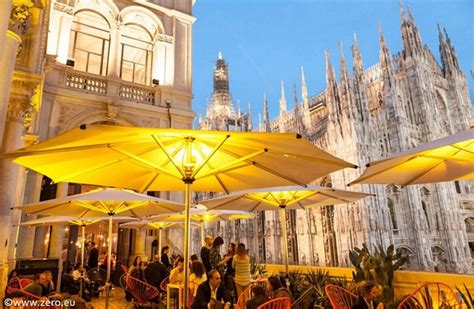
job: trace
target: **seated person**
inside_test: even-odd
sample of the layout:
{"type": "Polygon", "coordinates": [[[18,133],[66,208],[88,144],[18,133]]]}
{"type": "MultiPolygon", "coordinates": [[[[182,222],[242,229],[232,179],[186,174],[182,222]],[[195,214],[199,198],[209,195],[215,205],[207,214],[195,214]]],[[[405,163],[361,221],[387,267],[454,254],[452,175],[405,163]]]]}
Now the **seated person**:
{"type": "Polygon", "coordinates": [[[276,276],[272,276],[268,278],[267,285],[267,289],[272,295],[273,293],[273,298],[277,298],[286,297],[290,298],[292,303],[294,302],[294,299],[290,291],[286,288],[282,286],[280,279],[276,276]]]}
{"type": "Polygon", "coordinates": [[[64,297],[61,294],[56,292],[54,283],[53,282],[53,277],[51,271],[44,271],[43,274],[44,274],[46,279],[44,284],[42,286],[42,295],[43,297],[47,297],[51,299],[61,299],[64,297]]]}
{"type": "Polygon", "coordinates": [[[80,288],[80,274],[78,279],[76,279],[73,273],[72,268],[71,266],[67,266],[62,278],[63,291],[71,295],[75,295],[79,294],[80,288]]]}
{"type": "Polygon", "coordinates": [[[201,283],[207,281],[207,278],[203,264],[199,261],[193,261],[191,265],[191,273],[189,277],[189,286],[190,292],[195,298],[197,291],[197,289],[201,283]]]}
{"type": "Polygon", "coordinates": [[[196,297],[192,305],[192,309],[221,309],[219,308],[229,309],[231,305],[231,298],[221,283],[221,276],[219,272],[214,269],[209,272],[209,280],[200,284],[197,290],[196,297]]]}
{"type": "Polygon", "coordinates": [[[267,297],[265,289],[261,286],[256,286],[252,288],[252,298],[246,302],[246,309],[254,309],[268,301],[269,301],[269,298],[267,297]]]}
{"type": "Polygon", "coordinates": [[[161,291],[160,286],[161,283],[168,275],[167,267],[160,262],[160,257],[159,255],[155,255],[154,260],[153,262],[149,263],[145,269],[144,270],[144,277],[147,282],[151,285],[157,288],[162,292],[164,292],[165,291],[161,291]]]}
{"type": "Polygon", "coordinates": [[[27,286],[25,287],[24,291],[39,297],[41,298],[42,297],[43,289],[44,284],[45,286],[46,280],[46,275],[43,273],[39,274],[36,274],[35,277],[34,281],[27,286]]]}
{"type": "Polygon", "coordinates": [[[176,267],[171,270],[170,275],[170,284],[180,284],[184,282],[184,258],[180,258],[177,260],[176,267]]]}
{"type": "Polygon", "coordinates": [[[376,299],[380,296],[380,290],[373,282],[367,281],[362,281],[357,284],[357,289],[359,296],[357,300],[351,307],[351,309],[383,309],[384,307],[383,303],[379,303],[376,299]]]}

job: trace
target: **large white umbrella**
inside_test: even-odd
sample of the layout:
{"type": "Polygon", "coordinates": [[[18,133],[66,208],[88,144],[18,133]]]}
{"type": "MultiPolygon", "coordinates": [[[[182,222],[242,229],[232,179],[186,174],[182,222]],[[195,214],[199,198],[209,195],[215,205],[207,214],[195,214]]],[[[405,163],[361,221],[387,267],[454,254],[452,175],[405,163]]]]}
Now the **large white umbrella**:
{"type": "MultiPolygon", "coordinates": [[[[200,229],[200,234],[201,240],[204,244],[204,224],[207,222],[225,221],[238,220],[250,219],[255,217],[254,213],[244,211],[236,210],[208,210],[204,207],[199,208],[202,205],[197,205],[198,207],[190,210],[190,218],[191,222],[199,223],[200,229]]],[[[159,215],[152,217],[151,220],[157,222],[184,222],[185,218],[185,214],[181,212],[179,213],[159,215]]]]}
{"type": "Polygon", "coordinates": [[[207,207],[211,210],[224,209],[228,209],[232,210],[237,209],[249,211],[260,211],[280,209],[282,231],[283,237],[283,249],[285,261],[285,269],[288,274],[288,259],[287,236],[285,215],[286,209],[305,209],[305,207],[316,207],[328,205],[350,203],[354,202],[371,194],[341,190],[318,186],[308,186],[304,188],[297,186],[292,186],[288,187],[276,187],[242,191],[233,193],[219,197],[202,201],[201,204],[207,207]]]}
{"type": "MultiPolygon", "coordinates": [[[[161,214],[179,210],[183,210],[184,206],[179,203],[134,192],[135,191],[113,188],[101,188],[80,194],[61,197],[36,203],[15,207],[14,208],[28,214],[69,216],[78,219],[82,219],[93,218],[106,215],[108,216],[108,234],[107,275],[106,286],[107,292],[110,284],[111,253],[112,247],[112,221],[114,216],[118,214],[129,217],[143,219],[153,215],[161,214]]],[[[108,307],[108,291],[106,294],[106,307],[108,307]]]]}
{"type": "Polygon", "coordinates": [[[367,168],[361,176],[350,183],[350,185],[360,183],[385,184],[396,184],[404,186],[415,184],[419,184],[459,180],[470,180],[474,179],[474,128],[443,138],[434,141],[408,150],[393,154],[384,159],[372,162],[367,164],[367,168]]]}
{"type": "MultiPolygon", "coordinates": [[[[289,185],[305,185],[315,179],[341,169],[355,166],[318,148],[297,134],[185,130],[94,125],[81,125],[80,127],[38,144],[0,155],[0,159],[8,158],[19,164],[45,175],[57,182],[61,181],[129,188],[141,191],[170,191],[183,190],[185,194],[185,207],[184,258],[188,260],[189,242],[189,214],[191,190],[228,192],[263,187],[289,185]]],[[[186,278],[184,287],[184,302],[187,307],[188,281],[186,278]]],[[[185,262],[184,277],[188,278],[188,266],[185,262]]]]}

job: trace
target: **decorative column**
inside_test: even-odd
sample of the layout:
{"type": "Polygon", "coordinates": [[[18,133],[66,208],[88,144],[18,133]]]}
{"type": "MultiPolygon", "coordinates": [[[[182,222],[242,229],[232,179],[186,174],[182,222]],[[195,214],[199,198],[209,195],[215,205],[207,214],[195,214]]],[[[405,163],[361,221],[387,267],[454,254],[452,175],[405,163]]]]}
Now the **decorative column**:
{"type": "MultiPolygon", "coordinates": [[[[58,274],[62,274],[63,268],[62,249],[64,234],[65,225],[54,225],[51,230],[50,241],[50,247],[49,258],[58,258],[58,274]]],[[[56,198],[63,197],[68,195],[68,183],[62,182],[57,184],[56,198]]],[[[61,285],[61,277],[63,276],[58,276],[56,285],[57,291],[61,291],[59,289],[61,285]]]]}
{"type": "MultiPolygon", "coordinates": [[[[12,162],[7,160],[0,160],[0,223],[0,252],[0,286],[5,286],[8,272],[8,250],[12,223],[11,220],[11,208],[14,202],[16,186],[20,167],[12,162]]],[[[25,127],[23,123],[25,114],[30,110],[30,100],[32,93],[32,87],[28,87],[28,83],[22,83],[21,87],[24,94],[12,93],[9,101],[3,141],[1,149],[3,152],[23,147],[22,136],[25,127]]],[[[3,295],[4,291],[0,291],[3,295]]]]}
{"type": "Polygon", "coordinates": [[[8,0],[4,0],[6,1],[0,1],[0,59],[2,59],[4,47],[6,44],[7,32],[9,24],[9,18],[12,6],[12,1],[8,0]]]}
{"type": "Polygon", "coordinates": [[[57,57],[56,61],[65,65],[68,58],[69,46],[70,36],[73,19],[73,14],[63,13],[60,18],[60,29],[58,41],[57,57]]]}
{"type": "Polygon", "coordinates": [[[110,49],[108,65],[108,76],[113,77],[120,78],[120,62],[122,54],[121,44],[121,37],[119,29],[120,25],[118,22],[114,29],[113,27],[110,32],[110,49]]]}
{"type": "Polygon", "coordinates": [[[138,256],[145,256],[146,252],[145,251],[145,245],[146,233],[147,229],[145,228],[141,229],[138,229],[135,234],[134,250],[132,255],[133,257],[138,256]]]}

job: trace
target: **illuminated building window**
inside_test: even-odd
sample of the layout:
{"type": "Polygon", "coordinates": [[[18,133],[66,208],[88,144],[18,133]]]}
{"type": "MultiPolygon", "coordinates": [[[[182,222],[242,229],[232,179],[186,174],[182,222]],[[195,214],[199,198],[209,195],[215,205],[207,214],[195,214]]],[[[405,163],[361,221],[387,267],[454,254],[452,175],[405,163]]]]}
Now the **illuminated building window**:
{"type": "Polygon", "coordinates": [[[152,57],[153,53],[152,36],[146,29],[139,25],[135,24],[127,24],[122,31],[122,45],[120,75],[122,79],[127,81],[146,85],[150,85],[151,81],[152,57]]]}

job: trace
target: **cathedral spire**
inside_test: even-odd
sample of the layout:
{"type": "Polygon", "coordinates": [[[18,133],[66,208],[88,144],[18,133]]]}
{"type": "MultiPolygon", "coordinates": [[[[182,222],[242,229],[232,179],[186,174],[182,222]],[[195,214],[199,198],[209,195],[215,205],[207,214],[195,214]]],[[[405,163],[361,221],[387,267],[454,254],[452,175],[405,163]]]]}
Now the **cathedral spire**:
{"type": "Polygon", "coordinates": [[[362,58],[358,45],[356,33],[354,31],[354,42],[352,46],[353,68],[354,84],[353,82],[354,96],[355,108],[353,108],[353,112],[355,116],[358,119],[363,122],[367,119],[368,112],[367,103],[367,96],[365,90],[365,83],[364,70],[362,58]]]}
{"type": "Polygon", "coordinates": [[[327,87],[331,87],[335,84],[335,80],[334,71],[331,64],[329,50],[326,49],[325,52],[326,71],[326,79],[327,87]]]}
{"type": "Polygon", "coordinates": [[[268,132],[270,132],[270,125],[269,112],[268,103],[266,95],[266,93],[264,93],[264,113],[263,118],[264,126],[263,131],[268,132]]]}
{"type": "Polygon", "coordinates": [[[379,54],[380,64],[384,80],[388,82],[388,86],[391,86],[393,81],[394,73],[393,65],[392,60],[392,56],[388,47],[386,44],[382,31],[381,25],[379,21],[378,27],[379,35],[379,41],[380,47],[379,54]]]}
{"type": "Polygon", "coordinates": [[[356,32],[354,32],[354,42],[352,47],[353,67],[354,75],[354,79],[359,79],[359,81],[362,81],[363,79],[364,70],[362,58],[358,45],[357,36],[356,32]]]}
{"type": "Polygon", "coordinates": [[[252,123],[253,121],[252,116],[251,103],[249,103],[248,106],[248,110],[247,125],[247,129],[248,131],[252,131],[253,127],[253,123],[252,123]]]}
{"type": "Polygon", "coordinates": [[[307,87],[305,79],[304,70],[303,66],[301,66],[301,92],[303,104],[303,109],[306,110],[309,108],[308,94],[307,87]]]}
{"type": "Polygon", "coordinates": [[[299,106],[298,98],[297,94],[297,91],[296,84],[294,84],[294,99],[293,97],[294,101],[294,105],[295,111],[299,106]]]}
{"type": "Polygon", "coordinates": [[[461,71],[458,62],[457,56],[454,48],[451,43],[449,36],[445,28],[443,28],[444,34],[441,31],[439,24],[438,24],[439,46],[440,53],[441,57],[441,61],[443,69],[445,76],[451,75],[456,71],[461,71]]]}
{"type": "Polygon", "coordinates": [[[342,41],[339,42],[340,56],[340,81],[343,92],[347,95],[348,99],[350,95],[350,82],[348,70],[344,54],[343,45],[342,41]]]}
{"type": "Polygon", "coordinates": [[[400,0],[400,6],[401,14],[400,12],[401,28],[402,38],[404,50],[405,57],[409,57],[417,55],[422,55],[423,51],[423,47],[419,32],[414,20],[413,15],[409,6],[407,6],[409,15],[408,19],[403,8],[403,4],[400,0]]]}
{"type": "Polygon", "coordinates": [[[261,132],[263,131],[262,118],[261,120],[262,116],[261,118],[261,114],[259,111],[258,116],[258,131],[261,132]]]}
{"type": "Polygon", "coordinates": [[[287,103],[285,95],[284,84],[283,79],[281,82],[281,93],[279,102],[280,106],[280,117],[283,117],[287,112],[287,103]]]}

